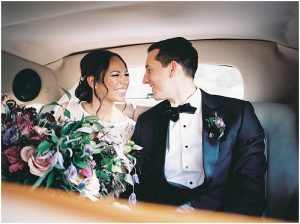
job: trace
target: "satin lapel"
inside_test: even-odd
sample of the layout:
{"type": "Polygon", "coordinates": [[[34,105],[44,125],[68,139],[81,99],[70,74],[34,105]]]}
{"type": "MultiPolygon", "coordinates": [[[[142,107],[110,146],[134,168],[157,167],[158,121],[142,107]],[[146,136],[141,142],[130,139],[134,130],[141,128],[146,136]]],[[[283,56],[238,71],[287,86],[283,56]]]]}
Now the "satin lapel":
{"type": "Polygon", "coordinates": [[[169,119],[167,119],[167,117],[160,113],[157,118],[157,120],[155,130],[155,138],[154,138],[156,142],[155,145],[155,166],[158,172],[162,172],[160,174],[164,179],[164,165],[165,161],[166,145],[168,131],[169,123],[169,119]]]}
{"type": "Polygon", "coordinates": [[[209,138],[209,132],[206,120],[210,115],[211,117],[213,109],[219,106],[218,104],[214,102],[208,94],[203,91],[202,92],[202,110],[203,130],[202,135],[203,157],[204,173],[205,171],[206,180],[209,181],[212,177],[214,173],[215,169],[215,167],[218,157],[220,148],[220,144],[218,140],[219,139],[213,139],[209,138]]]}

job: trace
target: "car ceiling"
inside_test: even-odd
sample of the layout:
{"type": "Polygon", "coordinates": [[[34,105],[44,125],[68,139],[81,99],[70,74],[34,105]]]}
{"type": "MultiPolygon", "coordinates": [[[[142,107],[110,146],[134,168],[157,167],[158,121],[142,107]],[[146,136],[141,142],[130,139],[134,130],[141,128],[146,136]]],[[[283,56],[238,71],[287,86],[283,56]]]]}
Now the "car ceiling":
{"type": "Polygon", "coordinates": [[[216,2],[194,1],[190,2],[174,1],[159,2],[155,1],[147,2],[136,1],[132,2],[72,2],[1,2],[2,10],[2,50],[9,53],[43,65],[49,64],[73,53],[100,48],[106,48],[136,44],[148,43],[176,36],[182,36],[190,40],[213,39],[253,39],[271,41],[291,48],[298,49],[298,41],[299,13],[298,2],[216,2]]]}

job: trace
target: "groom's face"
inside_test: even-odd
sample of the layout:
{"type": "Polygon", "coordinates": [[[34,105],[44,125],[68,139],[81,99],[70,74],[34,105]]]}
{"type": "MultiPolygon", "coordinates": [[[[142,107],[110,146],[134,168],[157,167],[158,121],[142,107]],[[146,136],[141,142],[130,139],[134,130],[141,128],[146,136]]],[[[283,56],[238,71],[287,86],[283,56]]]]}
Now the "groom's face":
{"type": "Polygon", "coordinates": [[[171,88],[172,90],[170,83],[170,77],[169,66],[163,67],[160,61],[156,60],[156,57],[159,51],[159,49],[155,49],[151,51],[150,51],[147,57],[146,64],[146,71],[144,76],[143,81],[144,84],[148,84],[152,89],[152,91],[154,99],[158,100],[162,100],[169,99],[171,88]]]}

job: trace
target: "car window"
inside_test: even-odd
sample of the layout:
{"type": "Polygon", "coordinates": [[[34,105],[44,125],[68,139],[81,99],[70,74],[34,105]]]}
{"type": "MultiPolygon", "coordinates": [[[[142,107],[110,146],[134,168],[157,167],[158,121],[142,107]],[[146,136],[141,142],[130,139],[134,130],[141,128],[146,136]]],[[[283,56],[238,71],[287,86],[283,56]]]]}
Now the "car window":
{"type": "MultiPolygon", "coordinates": [[[[243,99],[244,92],[243,83],[242,77],[238,69],[231,66],[223,65],[219,65],[199,64],[198,69],[195,75],[194,81],[196,86],[200,87],[205,91],[211,94],[221,95],[236,98],[243,99]]],[[[130,75],[130,83],[129,88],[127,94],[127,99],[149,99],[151,96],[151,89],[148,85],[142,84],[142,82],[145,71],[144,67],[130,67],[128,68],[130,75]]]]}

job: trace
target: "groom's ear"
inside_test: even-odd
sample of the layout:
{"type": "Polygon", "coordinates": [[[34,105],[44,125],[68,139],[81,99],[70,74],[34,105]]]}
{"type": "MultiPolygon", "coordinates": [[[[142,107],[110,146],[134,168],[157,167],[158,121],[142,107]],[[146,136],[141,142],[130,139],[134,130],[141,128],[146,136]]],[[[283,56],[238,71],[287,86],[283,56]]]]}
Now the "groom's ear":
{"type": "Polygon", "coordinates": [[[91,75],[87,77],[87,82],[89,86],[93,89],[94,87],[94,76],[91,75]]]}
{"type": "Polygon", "coordinates": [[[171,61],[169,65],[169,71],[170,77],[173,77],[175,74],[177,69],[177,65],[178,66],[176,61],[171,61]]]}

